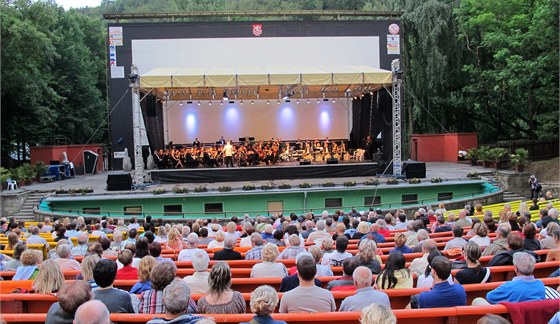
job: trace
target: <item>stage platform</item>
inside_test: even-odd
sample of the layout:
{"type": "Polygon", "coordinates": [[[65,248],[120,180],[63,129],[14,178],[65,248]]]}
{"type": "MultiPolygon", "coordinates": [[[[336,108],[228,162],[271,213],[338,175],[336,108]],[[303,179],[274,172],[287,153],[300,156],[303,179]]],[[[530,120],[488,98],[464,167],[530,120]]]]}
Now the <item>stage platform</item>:
{"type": "Polygon", "coordinates": [[[224,168],[226,167],[212,168],[176,169],[151,170],[151,179],[155,182],[164,183],[205,183],[224,182],[247,181],[264,181],[296,179],[329,178],[352,177],[361,177],[374,176],[382,171],[379,167],[377,163],[367,162],[359,162],[355,163],[327,164],[298,165],[300,164],[283,164],[272,166],[242,167],[224,168]]]}

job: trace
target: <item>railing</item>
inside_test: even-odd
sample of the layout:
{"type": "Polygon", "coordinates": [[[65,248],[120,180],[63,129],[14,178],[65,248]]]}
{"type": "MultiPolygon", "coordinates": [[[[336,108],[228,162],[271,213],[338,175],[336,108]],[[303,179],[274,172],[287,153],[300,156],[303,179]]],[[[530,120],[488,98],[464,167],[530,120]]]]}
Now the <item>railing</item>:
{"type": "MultiPolygon", "coordinates": [[[[113,217],[129,217],[133,216],[142,217],[149,215],[156,218],[184,219],[207,218],[228,218],[232,216],[239,216],[245,214],[263,216],[270,216],[277,212],[266,210],[255,210],[233,211],[217,212],[195,213],[171,212],[164,213],[150,212],[124,212],[121,210],[100,210],[99,213],[85,212],[82,210],[57,209],[47,208],[43,205],[40,205],[38,210],[44,213],[60,214],[65,215],[73,215],[89,217],[98,217],[102,216],[113,217]]],[[[281,212],[285,214],[295,213],[299,215],[310,212],[319,213],[325,210],[349,210],[353,209],[362,210],[367,210],[371,207],[386,210],[401,208],[408,209],[442,202],[446,203],[484,196],[500,191],[501,189],[496,187],[492,187],[483,191],[477,191],[455,196],[450,200],[439,201],[437,197],[427,199],[423,199],[406,204],[401,201],[380,204],[364,205],[343,206],[328,208],[321,206],[313,206],[305,208],[291,209],[283,209],[281,212]]]]}

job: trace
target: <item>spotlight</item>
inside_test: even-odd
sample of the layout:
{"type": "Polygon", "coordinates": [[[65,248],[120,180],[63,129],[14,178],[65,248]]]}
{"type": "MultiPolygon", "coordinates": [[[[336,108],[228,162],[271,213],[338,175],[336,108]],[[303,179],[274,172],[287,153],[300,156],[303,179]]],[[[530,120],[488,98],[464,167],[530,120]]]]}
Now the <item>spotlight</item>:
{"type": "Polygon", "coordinates": [[[197,104],[199,107],[201,105],[200,101],[198,101],[197,104]]]}
{"type": "Polygon", "coordinates": [[[223,106],[223,101],[224,100],[220,101],[220,105],[223,106]]]}
{"type": "Polygon", "coordinates": [[[224,90],[223,95],[223,100],[228,101],[229,99],[227,90],[224,90]]]}
{"type": "Polygon", "coordinates": [[[179,104],[181,106],[183,106],[183,102],[181,100],[179,104]]]}
{"type": "Polygon", "coordinates": [[[266,103],[268,106],[270,103],[270,101],[268,99],[266,103]]]}
{"type": "Polygon", "coordinates": [[[281,103],[279,99],[277,102],[278,105],[281,103]]]}
{"type": "Polygon", "coordinates": [[[209,100],[208,105],[211,106],[212,104],[211,100],[210,102],[209,100]]]}
{"type": "Polygon", "coordinates": [[[334,103],[337,101],[333,98],[332,101],[334,103]]]}
{"type": "Polygon", "coordinates": [[[310,100],[308,98],[306,102],[308,105],[310,102],[310,100]]]}
{"type": "Polygon", "coordinates": [[[254,101],[252,99],[251,104],[252,105],[254,105],[254,101]]]}
{"type": "Polygon", "coordinates": [[[317,99],[317,103],[320,103],[320,99],[317,99]]]}
{"type": "Polygon", "coordinates": [[[240,102],[240,105],[244,105],[244,103],[242,99],[240,102]]]}
{"type": "Polygon", "coordinates": [[[300,104],[299,98],[296,102],[298,104],[300,104]]]}

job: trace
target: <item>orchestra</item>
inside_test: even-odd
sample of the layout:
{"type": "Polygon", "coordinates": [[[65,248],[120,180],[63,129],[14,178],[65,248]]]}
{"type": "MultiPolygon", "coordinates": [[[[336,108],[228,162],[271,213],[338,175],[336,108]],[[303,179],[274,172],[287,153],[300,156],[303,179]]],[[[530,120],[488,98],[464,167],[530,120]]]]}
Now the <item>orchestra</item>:
{"type": "MultiPolygon", "coordinates": [[[[303,141],[299,139],[294,143],[273,139],[266,141],[261,140],[253,142],[247,141],[236,143],[230,141],[233,160],[233,164],[241,167],[267,165],[276,165],[280,162],[289,162],[306,160],[318,162],[325,161],[330,158],[336,158],[340,160],[350,160],[350,155],[346,148],[346,144],[343,140],[338,143],[327,138],[323,141],[316,140],[312,141],[308,140],[303,141]]],[[[223,137],[213,145],[203,145],[196,138],[191,147],[177,147],[171,143],[166,148],[154,152],[153,157],[158,169],[167,169],[209,167],[216,167],[225,166],[225,149],[227,145],[223,137]]]]}

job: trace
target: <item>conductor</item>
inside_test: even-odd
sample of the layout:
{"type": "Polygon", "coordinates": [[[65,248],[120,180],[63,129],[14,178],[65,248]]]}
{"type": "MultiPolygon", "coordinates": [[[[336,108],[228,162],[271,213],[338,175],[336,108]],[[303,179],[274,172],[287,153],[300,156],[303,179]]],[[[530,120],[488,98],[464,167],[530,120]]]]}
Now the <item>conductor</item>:
{"type": "Polygon", "coordinates": [[[233,147],[230,142],[231,141],[228,141],[222,150],[222,152],[224,155],[224,163],[228,168],[231,164],[231,167],[233,167],[233,147]]]}

